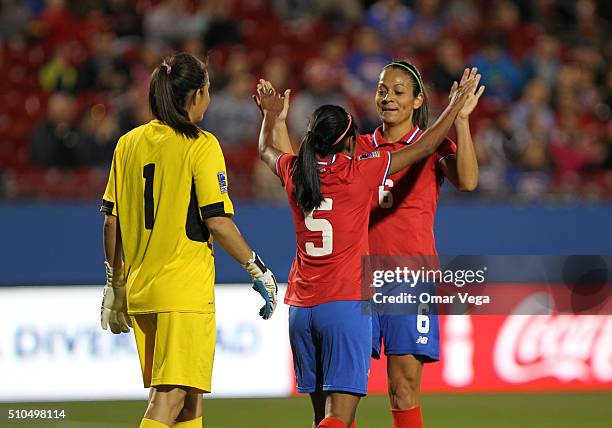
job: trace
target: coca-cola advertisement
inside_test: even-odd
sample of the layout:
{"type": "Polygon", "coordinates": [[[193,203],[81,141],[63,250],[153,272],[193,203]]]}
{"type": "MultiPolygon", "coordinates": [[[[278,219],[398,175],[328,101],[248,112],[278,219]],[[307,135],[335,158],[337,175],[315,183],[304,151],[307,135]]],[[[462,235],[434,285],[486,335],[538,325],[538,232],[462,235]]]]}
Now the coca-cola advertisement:
{"type": "MultiPolygon", "coordinates": [[[[608,390],[612,389],[612,315],[527,314],[519,307],[519,314],[503,315],[453,315],[441,316],[441,362],[428,364],[423,373],[422,390],[426,392],[462,392],[559,391],[608,390]]],[[[386,392],[386,363],[383,356],[381,360],[372,360],[370,379],[370,392],[386,392]]],[[[523,305],[533,305],[534,300],[543,298],[538,292],[524,298],[523,305]]]]}

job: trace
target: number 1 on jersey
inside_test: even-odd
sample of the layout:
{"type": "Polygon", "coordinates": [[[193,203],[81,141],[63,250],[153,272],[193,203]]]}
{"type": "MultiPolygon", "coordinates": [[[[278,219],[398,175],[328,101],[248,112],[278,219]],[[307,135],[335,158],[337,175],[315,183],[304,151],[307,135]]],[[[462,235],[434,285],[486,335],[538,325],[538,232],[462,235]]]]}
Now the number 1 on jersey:
{"type": "Polygon", "coordinates": [[[333,247],[333,231],[331,223],[327,220],[323,219],[317,219],[313,218],[314,211],[332,211],[333,202],[331,198],[325,198],[319,207],[311,211],[305,218],[305,224],[308,230],[315,232],[322,232],[322,246],[317,248],[313,242],[306,242],[305,244],[306,254],[317,257],[328,255],[332,253],[333,247]]]}
{"type": "Polygon", "coordinates": [[[148,164],[144,166],[143,173],[143,178],[145,178],[144,197],[144,209],[145,225],[145,229],[152,230],[154,223],[154,197],[153,192],[154,188],[153,183],[154,185],[155,164],[148,164]]]}

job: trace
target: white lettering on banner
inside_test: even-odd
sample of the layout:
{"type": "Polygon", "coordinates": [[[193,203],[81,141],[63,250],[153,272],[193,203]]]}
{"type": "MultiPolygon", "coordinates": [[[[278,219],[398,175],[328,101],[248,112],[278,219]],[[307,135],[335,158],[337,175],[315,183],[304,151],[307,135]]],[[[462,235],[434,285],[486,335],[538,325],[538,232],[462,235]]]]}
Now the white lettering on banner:
{"type": "MultiPolygon", "coordinates": [[[[55,287],[14,287],[0,288],[0,393],[0,401],[46,401],[80,399],[144,399],[148,392],[143,386],[133,333],[116,335],[100,328],[99,314],[101,287],[55,287]]],[[[217,342],[213,374],[213,395],[229,397],[248,396],[286,396],[292,393],[293,379],[287,329],[287,306],[280,304],[273,318],[265,322],[256,315],[262,302],[260,296],[250,291],[248,285],[216,287],[217,342]],[[270,376],[268,371],[256,369],[264,366],[274,360],[275,376],[270,376]]],[[[284,287],[279,286],[279,300],[284,294],[284,287]]]]}
{"type": "Polygon", "coordinates": [[[605,322],[600,335],[601,339],[596,342],[593,348],[593,354],[591,364],[594,377],[603,382],[612,382],[612,316],[607,316],[607,322],[605,322]]]}
{"type": "Polygon", "coordinates": [[[114,335],[107,337],[101,329],[95,327],[74,329],[57,326],[53,327],[28,325],[20,325],[14,331],[13,340],[15,357],[23,359],[64,357],[68,356],[87,355],[91,358],[104,358],[110,356],[116,356],[122,353],[135,356],[136,350],[133,338],[129,335],[114,335]]]}
{"type": "Polygon", "coordinates": [[[262,345],[262,338],[259,330],[249,323],[239,322],[234,325],[222,327],[218,325],[217,329],[216,348],[228,353],[245,354],[257,352],[262,345]]]}
{"type": "Polygon", "coordinates": [[[442,373],[444,381],[449,385],[455,387],[464,387],[470,385],[474,379],[474,353],[473,328],[470,315],[453,315],[446,317],[443,332],[445,340],[442,345],[441,350],[443,354],[442,363],[442,373]]]}
{"type": "Polygon", "coordinates": [[[499,332],[494,348],[493,361],[496,372],[503,380],[513,383],[523,383],[547,377],[553,377],[563,382],[568,382],[573,380],[607,382],[612,381],[612,315],[530,315],[528,310],[549,297],[547,293],[536,293],[523,301],[514,312],[521,315],[509,315],[499,332]]]}

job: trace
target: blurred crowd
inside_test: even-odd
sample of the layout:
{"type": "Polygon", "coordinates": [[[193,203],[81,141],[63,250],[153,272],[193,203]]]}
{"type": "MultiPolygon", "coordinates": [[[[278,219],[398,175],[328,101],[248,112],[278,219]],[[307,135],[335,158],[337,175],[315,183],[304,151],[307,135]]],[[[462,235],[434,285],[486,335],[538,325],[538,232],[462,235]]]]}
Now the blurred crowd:
{"type": "MultiPolygon", "coordinates": [[[[373,1],[337,0],[0,0],[0,193],[1,198],[85,199],[101,197],[115,143],[121,134],[151,119],[147,95],[150,72],[172,51],[183,50],[207,59],[211,76],[212,101],[202,126],[218,136],[225,154],[234,197],[268,199],[283,197],[276,181],[257,160],[256,142],[261,116],[251,98],[257,78],[265,77],[278,88],[294,90],[288,124],[296,146],[307,125],[307,117],[319,104],[330,103],[346,106],[359,118],[360,132],[372,132],[379,124],[373,100],[380,69],[394,58],[407,59],[418,66],[425,79],[432,121],[445,105],[452,82],[459,78],[465,66],[478,66],[487,89],[471,122],[480,168],[479,197],[491,199],[534,200],[612,199],[612,48],[611,29],[612,3],[608,0],[385,0],[373,1]]],[[[460,197],[459,192],[449,192],[447,197],[460,197]]]]}

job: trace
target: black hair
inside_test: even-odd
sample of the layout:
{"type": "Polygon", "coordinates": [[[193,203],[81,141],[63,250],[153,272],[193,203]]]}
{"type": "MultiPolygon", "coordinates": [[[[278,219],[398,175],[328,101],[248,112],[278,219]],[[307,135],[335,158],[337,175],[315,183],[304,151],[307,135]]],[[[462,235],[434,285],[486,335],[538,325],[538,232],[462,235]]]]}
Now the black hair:
{"type": "Polygon", "coordinates": [[[416,125],[423,130],[427,129],[429,117],[428,99],[422,77],[416,66],[405,60],[396,60],[384,67],[385,69],[390,68],[398,69],[411,78],[413,82],[413,96],[416,97],[421,93],[423,94],[423,102],[419,108],[414,111],[412,119],[413,121],[413,125],[416,125]],[[412,72],[408,70],[409,68],[412,72]]]}
{"type": "Polygon", "coordinates": [[[205,63],[188,53],[177,53],[164,59],[163,63],[153,71],[149,91],[149,103],[151,111],[154,117],[171,127],[178,133],[191,138],[197,138],[201,131],[196,124],[191,122],[186,108],[196,91],[204,87],[208,81],[208,71],[205,63]]]}
{"type": "Polygon", "coordinates": [[[309,123],[308,131],[303,139],[298,157],[296,169],[293,177],[294,189],[294,194],[299,206],[307,213],[320,206],[324,199],[320,189],[320,179],[317,158],[324,158],[340,152],[345,148],[348,138],[356,136],[357,132],[357,127],[351,116],[341,107],[334,105],[324,105],[314,110],[309,123]],[[342,137],[342,141],[335,142],[342,137]]]}

